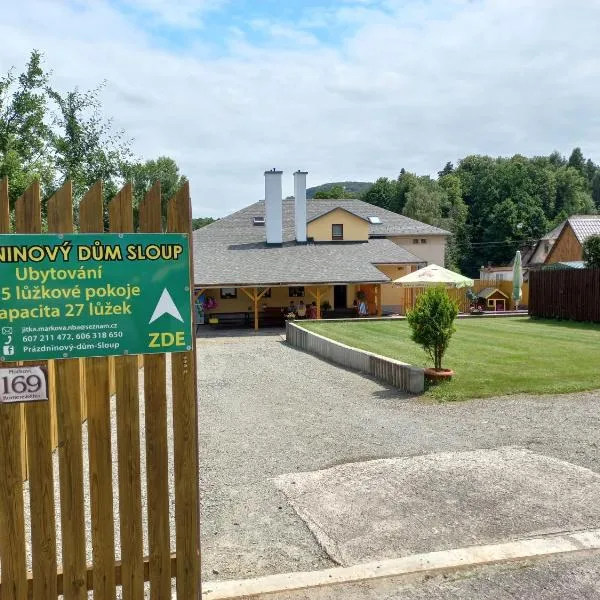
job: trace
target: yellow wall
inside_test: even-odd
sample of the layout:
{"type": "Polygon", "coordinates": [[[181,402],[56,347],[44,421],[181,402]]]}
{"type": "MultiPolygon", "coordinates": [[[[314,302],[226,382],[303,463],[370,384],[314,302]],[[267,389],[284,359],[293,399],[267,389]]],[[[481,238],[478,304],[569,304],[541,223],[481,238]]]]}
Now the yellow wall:
{"type": "MultiPolygon", "coordinates": [[[[386,284],[382,284],[382,306],[385,308],[398,307],[404,304],[404,290],[398,286],[394,286],[391,282],[386,284]]],[[[377,265],[377,268],[390,278],[392,280],[396,279],[410,273],[410,266],[386,265],[377,265]]]]}
{"type": "Polygon", "coordinates": [[[388,238],[411,253],[429,264],[433,263],[444,267],[445,259],[445,254],[446,240],[445,236],[428,236],[422,235],[408,237],[404,236],[400,237],[392,237],[388,238]],[[420,241],[417,245],[412,241],[417,239],[420,241]],[[420,243],[424,239],[426,243],[420,243]]]}
{"type": "MultiPolygon", "coordinates": [[[[220,290],[218,289],[207,289],[204,296],[211,296],[215,298],[218,305],[216,309],[209,309],[207,313],[212,314],[242,312],[251,312],[254,310],[252,301],[241,289],[237,288],[237,298],[233,299],[220,299],[220,290]]],[[[263,306],[272,307],[287,307],[292,299],[297,306],[301,300],[307,305],[315,300],[308,290],[316,291],[314,287],[309,288],[305,286],[305,296],[302,298],[297,297],[291,298],[288,294],[288,286],[284,287],[275,287],[271,288],[271,298],[262,297],[259,301],[259,310],[262,310],[263,306]]],[[[327,292],[321,295],[321,302],[328,300],[333,306],[333,287],[329,286],[320,286],[322,290],[327,287],[327,292]]]]}
{"type": "Polygon", "coordinates": [[[332,224],[342,224],[344,229],[344,241],[364,241],[368,240],[369,232],[369,223],[345,210],[338,208],[309,223],[307,227],[307,235],[317,241],[332,241],[332,224]]]}

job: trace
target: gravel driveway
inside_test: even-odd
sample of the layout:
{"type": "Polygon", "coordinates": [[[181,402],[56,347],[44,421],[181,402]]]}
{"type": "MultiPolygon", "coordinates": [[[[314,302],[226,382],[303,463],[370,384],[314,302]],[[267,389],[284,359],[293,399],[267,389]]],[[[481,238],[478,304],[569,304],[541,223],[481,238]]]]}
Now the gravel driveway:
{"type": "Polygon", "coordinates": [[[201,338],[198,345],[201,449],[203,579],[236,579],[287,571],[310,570],[334,566],[303,523],[273,484],[272,478],[287,473],[318,470],[338,464],[382,458],[516,445],[600,472],[600,391],[560,396],[518,396],[439,404],[399,394],[396,390],[286,346],[280,332],[257,335],[232,334],[201,338]]]}

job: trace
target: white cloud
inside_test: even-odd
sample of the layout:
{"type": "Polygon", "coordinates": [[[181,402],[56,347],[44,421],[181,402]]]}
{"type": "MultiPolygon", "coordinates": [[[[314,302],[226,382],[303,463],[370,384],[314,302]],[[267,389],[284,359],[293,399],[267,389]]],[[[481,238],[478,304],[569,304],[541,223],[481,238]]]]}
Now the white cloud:
{"type": "MultiPolygon", "coordinates": [[[[566,152],[579,144],[587,155],[600,161],[600,117],[596,114],[600,99],[600,64],[596,59],[596,25],[600,20],[600,2],[584,0],[501,0],[406,2],[387,0],[379,5],[362,2],[340,4],[334,12],[321,12],[332,25],[353,26],[335,47],[318,41],[312,29],[305,27],[309,14],[294,22],[260,22],[261,31],[272,37],[262,48],[252,44],[241,29],[231,31],[227,54],[218,58],[205,35],[184,50],[169,50],[152,38],[138,19],[130,19],[106,2],[90,2],[76,6],[55,0],[24,0],[5,9],[0,26],[0,65],[3,72],[12,64],[22,66],[31,48],[43,49],[58,85],[90,87],[105,79],[104,108],[134,139],[136,152],[149,159],[163,153],[174,157],[190,179],[195,215],[224,215],[263,196],[263,170],[274,167],[286,170],[284,193],[292,193],[292,170],[309,169],[309,185],[340,179],[369,180],[381,175],[396,176],[401,167],[432,174],[447,162],[473,152],[493,154],[566,152]]],[[[154,19],[162,5],[152,0],[131,0],[155,9],[154,19]]],[[[201,5],[191,1],[185,4],[191,10],[201,5]]]]}
{"type": "Polygon", "coordinates": [[[203,23],[203,18],[205,14],[223,7],[229,0],[179,0],[175,3],[164,2],[166,0],[118,0],[118,4],[122,9],[134,11],[144,14],[153,19],[156,23],[184,29],[194,29],[202,27],[203,23]]]}

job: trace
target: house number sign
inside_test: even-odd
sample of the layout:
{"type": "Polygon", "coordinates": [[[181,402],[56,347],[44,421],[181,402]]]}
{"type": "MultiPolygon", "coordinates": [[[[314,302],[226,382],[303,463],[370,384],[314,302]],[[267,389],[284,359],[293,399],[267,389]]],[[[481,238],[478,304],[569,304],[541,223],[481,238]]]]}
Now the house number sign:
{"type": "Polygon", "coordinates": [[[0,368],[0,404],[9,403],[32,402],[48,399],[48,391],[47,370],[39,366],[33,366],[29,367],[0,368]]]}

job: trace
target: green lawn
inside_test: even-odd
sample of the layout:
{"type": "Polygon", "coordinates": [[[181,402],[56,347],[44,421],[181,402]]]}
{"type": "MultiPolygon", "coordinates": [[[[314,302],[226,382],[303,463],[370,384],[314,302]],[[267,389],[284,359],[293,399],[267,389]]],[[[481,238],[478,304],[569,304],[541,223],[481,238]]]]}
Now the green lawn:
{"type": "MultiPolygon", "coordinates": [[[[519,393],[563,393],[600,388],[600,325],[536,320],[520,318],[457,319],[455,332],[443,362],[443,366],[455,370],[453,381],[437,386],[433,386],[426,392],[429,396],[442,400],[462,399],[519,393]]],[[[301,324],[307,329],[343,343],[418,366],[432,366],[422,348],[411,341],[408,323],[402,319],[393,321],[315,322],[301,324]]]]}

